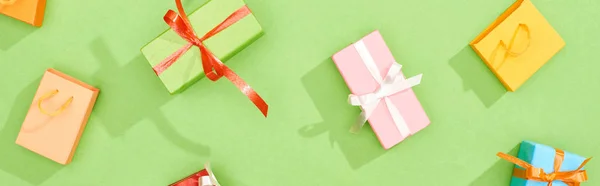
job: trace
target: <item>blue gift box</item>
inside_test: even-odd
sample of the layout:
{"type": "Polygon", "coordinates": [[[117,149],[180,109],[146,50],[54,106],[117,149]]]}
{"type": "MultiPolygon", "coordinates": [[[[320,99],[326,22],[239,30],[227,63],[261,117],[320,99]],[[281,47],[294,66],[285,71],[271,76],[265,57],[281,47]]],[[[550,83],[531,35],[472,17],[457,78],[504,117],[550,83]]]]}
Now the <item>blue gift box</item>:
{"type": "MultiPolygon", "coordinates": [[[[530,164],[534,167],[541,168],[543,169],[545,173],[549,174],[554,172],[554,162],[556,154],[556,149],[552,147],[541,144],[536,143],[529,141],[523,141],[520,146],[519,152],[517,157],[522,160],[530,164]]],[[[566,151],[564,153],[564,160],[560,167],[559,172],[567,171],[572,171],[576,169],[587,159],[583,157],[566,151]]],[[[510,186],[547,186],[549,182],[543,182],[528,180],[521,178],[513,176],[510,183],[510,186]]],[[[568,186],[567,184],[561,181],[553,181],[552,184],[554,186],[568,186]]],[[[521,169],[524,168],[516,165],[514,165],[521,169]]]]}

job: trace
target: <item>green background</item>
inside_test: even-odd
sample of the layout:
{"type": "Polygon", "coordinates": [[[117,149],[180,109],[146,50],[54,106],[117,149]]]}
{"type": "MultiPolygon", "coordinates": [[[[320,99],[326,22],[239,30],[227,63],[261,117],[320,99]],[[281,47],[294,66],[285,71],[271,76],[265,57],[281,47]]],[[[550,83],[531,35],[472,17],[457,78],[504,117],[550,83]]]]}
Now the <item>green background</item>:
{"type": "MultiPolygon", "coordinates": [[[[211,161],[221,184],[233,186],[376,185],[481,186],[508,185],[512,165],[494,156],[499,151],[514,153],[521,140],[532,140],[586,156],[600,156],[599,114],[600,90],[600,56],[600,0],[532,0],[568,44],[516,92],[506,92],[499,82],[468,46],[469,42],[515,1],[442,0],[398,1],[376,0],[245,0],[265,30],[265,35],[226,63],[255,88],[271,106],[267,120],[227,79],[214,83],[204,78],[181,94],[170,96],[138,49],[168,28],[161,18],[168,9],[176,7],[173,1],[109,0],[100,1],[50,0],[48,4],[43,28],[35,28],[0,15],[0,159],[0,185],[85,186],[130,185],[163,186],[199,170],[205,161],[211,161]],[[329,56],[378,28],[407,75],[425,74],[422,83],[414,89],[432,122],[430,126],[388,151],[383,150],[372,131],[367,126],[357,136],[347,132],[360,110],[345,103],[349,91],[329,56]],[[44,70],[50,66],[100,88],[101,92],[72,164],[61,166],[14,144],[19,129],[44,70]]],[[[600,185],[600,161],[592,160],[588,166],[590,180],[583,185],[600,185]]],[[[203,2],[188,0],[183,3],[191,11],[203,2]]]]}

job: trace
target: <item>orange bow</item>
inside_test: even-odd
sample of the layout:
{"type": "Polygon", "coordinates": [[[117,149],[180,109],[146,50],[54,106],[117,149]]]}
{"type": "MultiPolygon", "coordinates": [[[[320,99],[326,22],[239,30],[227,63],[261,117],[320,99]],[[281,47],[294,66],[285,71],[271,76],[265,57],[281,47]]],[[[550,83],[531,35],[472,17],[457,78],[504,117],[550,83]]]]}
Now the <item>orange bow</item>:
{"type": "Polygon", "coordinates": [[[561,181],[570,186],[579,186],[581,182],[587,181],[587,174],[585,170],[581,170],[584,166],[591,158],[586,159],[576,170],[570,171],[561,172],[559,171],[564,159],[564,151],[556,148],[556,153],[554,163],[554,169],[553,173],[547,174],[544,170],[540,168],[534,167],[530,164],[522,160],[510,155],[500,152],[496,155],[501,158],[513,163],[519,166],[524,168],[524,170],[519,168],[515,167],[513,171],[513,176],[524,179],[529,180],[543,182],[548,182],[548,186],[552,186],[552,181],[561,181]]]}

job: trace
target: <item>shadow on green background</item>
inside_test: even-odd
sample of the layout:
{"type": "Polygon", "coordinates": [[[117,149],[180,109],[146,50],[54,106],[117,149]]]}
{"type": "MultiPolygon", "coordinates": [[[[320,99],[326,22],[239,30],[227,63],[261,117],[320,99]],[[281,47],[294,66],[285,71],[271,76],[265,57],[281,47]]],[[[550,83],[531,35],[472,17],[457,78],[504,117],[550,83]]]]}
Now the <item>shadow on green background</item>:
{"type": "Polygon", "coordinates": [[[95,56],[100,62],[101,66],[99,71],[93,75],[93,79],[97,86],[101,91],[96,105],[94,109],[94,114],[101,119],[109,134],[114,137],[118,137],[123,135],[137,123],[147,118],[157,125],[158,130],[171,142],[182,149],[200,156],[206,156],[210,154],[210,149],[206,146],[187,139],[177,132],[175,128],[161,111],[160,107],[167,103],[173,98],[162,85],[162,83],[153,71],[144,57],[141,53],[123,67],[119,66],[116,59],[110,52],[108,45],[102,39],[96,39],[92,44],[92,50],[95,56]],[[105,98],[111,101],[104,101],[105,98]]]}
{"type": "Polygon", "coordinates": [[[15,19],[4,15],[0,15],[0,50],[7,50],[32,33],[40,28],[38,28],[15,19]]]}
{"type": "Polygon", "coordinates": [[[507,91],[493,73],[485,64],[477,54],[473,51],[469,45],[468,45],[461,50],[461,51],[451,58],[449,64],[459,75],[463,81],[463,87],[465,91],[472,90],[483,104],[488,108],[498,101],[507,91]]]}
{"type": "MultiPolygon", "coordinates": [[[[239,180],[236,175],[226,174],[234,171],[228,170],[224,170],[227,166],[215,162],[215,164],[214,165],[211,161],[211,166],[215,176],[220,184],[223,185],[233,185],[234,182],[236,186],[249,186],[251,185],[243,182],[247,182],[248,181],[239,180]]],[[[201,169],[203,168],[198,168],[201,169]]]]}
{"type": "Polygon", "coordinates": [[[39,84],[40,78],[29,84],[29,85],[19,93],[11,110],[9,117],[0,132],[0,149],[3,149],[0,153],[0,169],[1,169],[33,185],[39,185],[49,178],[62,168],[63,166],[49,159],[43,157],[16,144],[15,142],[22,124],[32,102],[32,100],[39,84]]]}
{"type": "MultiPolygon", "coordinates": [[[[488,169],[468,186],[505,186],[509,185],[512,175],[512,169],[514,168],[514,164],[502,159],[498,158],[495,164],[494,164],[488,169]],[[497,180],[502,180],[500,182],[497,180]]],[[[508,152],[504,152],[510,155],[517,156],[519,150],[520,142],[508,152]]]]}
{"type": "Polygon", "coordinates": [[[312,138],[324,134],[328,134],[331,145],[338,144],[338,145],[352,168],[357,169],[382,155],[386,152],[381,146],[371,128],[365,125],[359,134],[353,134],[349,132],[351,126],[359,115],[360,109],[348,104],[347,99],[348,94],[350,94],[349,90],[332,60],[329,58],[301,78],[302,82],[323,120],[322,122],[308,125],[299,129],[299,134],[306,138],[312,138]]]}

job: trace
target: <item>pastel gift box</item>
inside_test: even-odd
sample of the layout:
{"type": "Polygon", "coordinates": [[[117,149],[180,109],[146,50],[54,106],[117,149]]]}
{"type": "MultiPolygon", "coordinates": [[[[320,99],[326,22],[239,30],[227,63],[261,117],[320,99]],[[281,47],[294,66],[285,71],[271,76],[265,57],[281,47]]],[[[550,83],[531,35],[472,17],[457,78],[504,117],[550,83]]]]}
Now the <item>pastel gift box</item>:
{"type": "MultiPolygon", "coordinates": [[[[358,52],[353,45],[351,45],[336,53],[332,58],[337,67],[349,88],[352,94],[361,95],[371,93],[378,89],[378,84],[371,75],[362,60],[358,52]]],[[[430,121],[412,89],[404,90],[389,97],[404,118],[409,129],[416,133],[429,125],[430,121]]],[[[371,127],[376,134],[382,146],[386,149],[388,149],[402,141],[409,136],[402,136],[398,130],[385,103],[382,100],[378,105],[368,120],[371,127]]],[[[362,39],[378,68],[380,72],[389,72],[388,71],[392,65],[396,61],[378,30],[362,38],[362,39]]],[[[380,76],[385,77],[385,73],[380,76]]]]}
{"type": "Polygon", "coordinates": [[[24,22],[38,27],[42,26],[43,21],[45,12],[46,0],[0,0],[0,13],[16,19],[20,20],[24,22]]]}
{"type": "Polygon", "coordinates": [[[216,179],[211,169],[210,170],[210,166],[207,162],[204,169],[188,176],[188,177],[182,179],[174,183],[169,185],[170,186],[220,186],[220,185],[216,179]]]}
{"type": "MultiPolygon", "coordinates": [[[[552,173],[554,169],[554,164],[556,152],[555,148],[545,145],[529,141],[523,141],[520,146],[518,154],[518,158],[536,167],[541,168],[547,173],[552,173]]],[[[564,155],[564,160],[560,167],[560,171],[569,171],[576,170],[587,158],[565,151],[564,155]]],[[[549,184],[547,182],[543,182],[528,180],[521,178],[513,176],[510,183],[510,186],[546,186],[549,184]]],[[[554,186],[569,186],[561,181],[553,181],[552,184],[554,186]]],[[[523,169],[522,167],[517,166],[518,168],[523,169]]]]}
{"type": "MultiPolygon", "coordinates": [[[[224,62],[249,45],[257,39],[263,34],[262,28],[252,13],[219,33],[203,42],[208,49],[224,62]]],[[[171,94],[178,93],[205,76],[204,73],[200,53],[197,47],[193,47],[188,51],[166,70],[158,76],[171,94]]],[[[203,35],[219,24],[235,11],[246,4],[241,0],[211,0],[189,15],[188,16],[191,24],[199,36],[203,35]]],[[[142,52],[152,67],[158,64],[173,53],[188,43],[171,29],[169,29],[141,49],[142,52]]]]}
{"type": "Polygon", "coordinates": [[[16,143],[30,150],[57,162],[63,164],[67,164],[71,162],[79,141],[95,103],[99,90],[76,79],[53,69],[48,69],[45,73],[42,79],[33,101],[27,114],[17,138],[16,143]]]}
{"type": "Polygon", "coordinates": [[[495,21],[469,44],[509,91],[515,91],[540,68],[565,46],[565,42],[536,8],[530,0],[518,0],[510,7],[495,21]]]}

